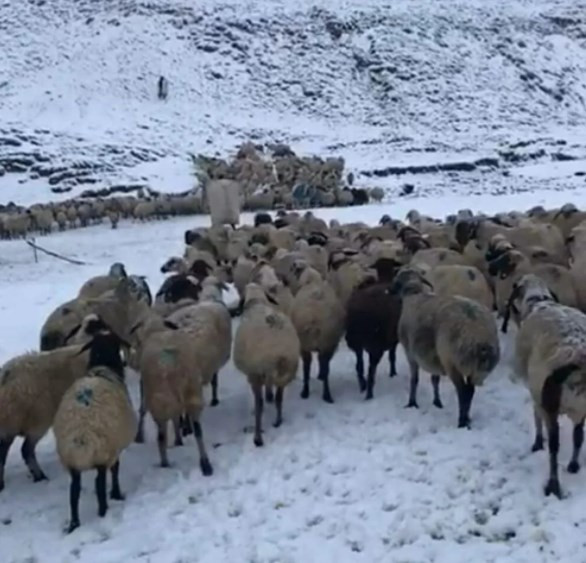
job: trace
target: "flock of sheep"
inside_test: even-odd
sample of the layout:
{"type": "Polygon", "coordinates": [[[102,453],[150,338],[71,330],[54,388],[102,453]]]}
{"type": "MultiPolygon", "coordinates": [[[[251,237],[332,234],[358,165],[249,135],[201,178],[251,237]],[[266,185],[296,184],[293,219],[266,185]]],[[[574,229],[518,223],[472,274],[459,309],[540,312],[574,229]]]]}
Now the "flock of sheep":
{"type": "Polygon", "coordinates": [[[121,219],[129,219],[137,221],[146,221],[178,216],[192,215],[203,212],[201,197],[191,194],[183,195],[164,195],[147,198],[139,198],[132,196],[115,196],[108,198],[98,198],[86,201],[73,199],[62,202],[51,202],[44,204],[34,204],[27,208],[10,205],[0,207],[0,239],[14,239],[25,238],[30,232],[45,236],[56,230],[61,231],[107,222],[115,229],[121,219]]]}
{"type": "Polygon", "coordinates": [[[459,406],[458,427],[470,427],[473,394],[497,366],[501,356],[495,312],[503,318],[502,331],[506,333],[510,318],[517,324],[515,370],[533,398],[536,430],[533,451],[544,449],[543,424],[547,430],[551,471],[544,492],[562,497],[558,475],[559,415],[564,413],[574,422],[572,458],[567,471],[578,472],[586,404],[586,213],[569,204],[557,209],[534,208],[526,212],[511,212],[489,217],[462,210],[440,222],[411,210],[404,222],[384,215],[379,225],[326,223],[309,212],[258,213],[252,226],[199,228],[185,232],[185,254],[167,259],[160,271],[169,274],[153,298],[144,278],[127,274],[122,264],[114,264],[108,274],[89,279],[74,298],[51,312],[40,332],[40,352],[30,352],[11,359],[0,370],[0,492],[4,487],[4,467],[10,445],[18,435],[24,437],[22,456],[35,482],[46,478],[35,457],[35,445],[53,427],[59,457],[71,476],[69,532],[78,527],[81,472],[97,470],[96,491],[100,517],[107,512],[107,470],[112,476],[111,498],[123,499],[118,480],[120,453],[133,441],[144,442],[143,420],[148,411],[157,426],[157,444],[162,467],[167,465],[167,425],[173,424],[175,445],[192,433],[197,443],[202,475],[212,475],[200,418],[205,403],[203,387],[211,385],[211,406],[219,404],[218,374],[230,359],[248,379],[255,401],[254,445],[263,446],[263,415],[265,403],[275,404],[275,428],[283,422],[284,391],[302,364],[302,399],[310,395],[312,355],[316,354],[323,401],[334,403],[330,382],[330,363],[343,337],[355,354],[359,390],[372,399],[377,368],[384,354],[388,352],[390,377],[396,376],[395,353],[399,343],[404,348],[410,372],[408,407],[416,407],[420,368],[430,373],[435,407],[442,408],[440,381],[447,376],[456,388],[459,406]],[[140,409],[135,415],[125,383],[125,364],[140,374],[140,409]],[[241,297],[237,306],[227,306],[221,296],[231,282],[241,297]],[[233,336],[232,319],[241,316],[233,336]],[[363,352],[369,356],[365,375],[363,352]]]}

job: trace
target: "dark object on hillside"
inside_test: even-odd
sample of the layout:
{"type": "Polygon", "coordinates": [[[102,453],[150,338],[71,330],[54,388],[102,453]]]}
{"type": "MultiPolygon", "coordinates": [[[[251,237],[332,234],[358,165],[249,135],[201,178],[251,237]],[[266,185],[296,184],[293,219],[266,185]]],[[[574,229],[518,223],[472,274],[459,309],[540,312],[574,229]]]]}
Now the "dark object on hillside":
{"type": "Polygon", "coordinates": [[[399,195],[402,196],[409,195],[413,193],[415,186],[412,184],[404,184],[399,195]]]}
{"type": "Polygon", "coordinates": [[[168,83],[167,79],[163,76],[160,76],[159,80],[158,81],[158,98],[161,100],[166,100],[168,95],[168,83]]]}

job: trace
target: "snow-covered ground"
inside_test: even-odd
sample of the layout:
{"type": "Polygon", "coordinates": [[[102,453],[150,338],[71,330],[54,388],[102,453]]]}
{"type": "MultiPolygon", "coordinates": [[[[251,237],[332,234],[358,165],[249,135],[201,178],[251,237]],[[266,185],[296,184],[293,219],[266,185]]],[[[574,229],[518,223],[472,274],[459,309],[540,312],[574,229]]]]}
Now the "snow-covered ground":
{"type": "MultiPolygon", "coordinates": [[[[51,480],[34,485],[28,478],[16,443],[8,459],[5,490],[0,495],[0,561],[8,563],[130,562],[135,561],[159,563],[239,561],[250,562],[361,561],[428,563],[584,561],[586,530],[586,480],[583,473],[573,476],[561,471],[562,485],[570,496],[562,501],[542,496],[547,467],[546,453],[529,454],[533,433],[531,408],[527,391],[510,380],[511,334],[503,342],[503,363],[474,397],[472,430],[457,430],[457,402],[451,383],[442,382],[443,411],[431,406],[431,386],[423,379],[419,411],[405,409],[408,387],[406,363],[400,352],[399,376],[390,380],[386,360],[379,367],[374,401],[365,403],[355,380],[353,357],[342,343],[333,363],[331,381],[335,405],[321,402],[319,382],[313,377],[311,399],[301,401],[299,380],[286,389],[284,425],[276,431],[271,425],[272,409],[266,413],[264,449],[256,448],[244,428],[252,423],[253,400],[245,379],[231,364],[220,374],[220,406],[204,410],[203,424],[215,473],[210,479],[201,477],[194,442],[169,450],[172,469],[160,469],[151,421],[146,445],[132,445],[122,457],[121,483],[128,497],[124,503],[112,502],[106,519],[97,518],[92,474],[84,475],[81,509],[82,527],[68,537],[61,532],[68,519],[68,477],[58,462],[51,434],[39,444],[39,460],[51,480]]],[[[41,254],[37,264],[23,241],[0,242],[0,361],[38,345],[38,331],[46,315],[58,304],[72,297],[86,278],[104,272],[114,260],[124,262],[129,272],[145,274],[154,290],[163,279],[157,268],[168,256],[182,252],[182,231],[198,222],[191,218],[144,225],[123,224],[118,231],[97,227],[56,234],[39,242],[50,249],[89,263],[78,267],[41,254]]],[[[358,219],[373,223],[384,213],[402,217],[411,206],[439,217],[462,206],[492,212],[538,204],[558,205],[570,200],[586,206],[586,195],[549,192],[527,195],[409,200],[388,205],[316,212],[324,218],[358,219]]],[[[569,424],[563,423],[561,461],[569,461],[571,438],[569,424]]],[[[136,399],[136,376],[131,374],[128,381],[136,399]]]]}

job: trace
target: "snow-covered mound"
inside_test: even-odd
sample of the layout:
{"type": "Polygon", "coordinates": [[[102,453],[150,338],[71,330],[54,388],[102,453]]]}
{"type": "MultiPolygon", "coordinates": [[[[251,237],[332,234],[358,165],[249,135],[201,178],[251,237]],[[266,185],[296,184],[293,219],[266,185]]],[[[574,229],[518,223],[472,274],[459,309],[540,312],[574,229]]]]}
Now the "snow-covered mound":
{"type": "MultiPolygon", "coordinates": [[[[297,151],[344,155],[349,166],[371,184],[388,175],[421,173],[450,161],[476,162],[484,158],[487,170],[472,166],[472,180],[462,167],[429,183],[441,189],[453,187],[455,174],[462,175],[461,190],[521,189],[529,183],[516,177],[503,181],[500,166],[510,164],[510,143],[538,144],[531,158],[552,162],[561,143],[574,149],[571,158],[586,158],[584,138],[586,84],[585,27],[583,8],[571,0],[485,0],[319,1],[260,0],[255,2],[219,0],[196,2],[188,0],[148,1],[124,0],[2,0],[0,12],[0,170],[7,170],[0,182],[0,199],[11,198],[20,203],[51,199],[56,191],[65,190],[68,197],[91,186],[127,181],[148,183],[156,189],[179,191],[192,187],[187,152],[224,152],[245,139],[289,142],[297,151]],[[156,83],[161,74],[169,80],[169,100],[157,100],[156,83]]],[[[585,184],[570,173],[565,188],[585,184]]]]}

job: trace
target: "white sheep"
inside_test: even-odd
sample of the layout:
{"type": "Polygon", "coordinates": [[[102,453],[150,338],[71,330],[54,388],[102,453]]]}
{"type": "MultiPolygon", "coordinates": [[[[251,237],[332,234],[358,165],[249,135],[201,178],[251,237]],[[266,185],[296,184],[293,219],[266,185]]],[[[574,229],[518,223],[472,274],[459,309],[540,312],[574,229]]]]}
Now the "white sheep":
{"type": "Polygon", "coordinates": [[[325,402],[333,403],[329,383],[330,362],[344,333],[345,327],[345,307],[330,284],[322,278],[317,271],[304,262],[298,260],[293,267],[293,272],[297,280],[298,289],[294,294],[291,317],[300,339],[303,368],[303,389],[300,397],[307,399],[309,395],[309,385],[312,357],[312,352],[318,352],[319,372],[318,378],[323,382],[323,392],[322,397],[325,402]]]}
{"type": "Polygon", "coordinates": [[[67,532],[71,532],[80,526],[79,513],[79,501],[81,489],[81,472],[93,469],[97,470],[96,489],[99,517],[104,517],[108,509],[106,490],[107,470],[111,469],[112,479],[111,499],[124,500],[119,483],[119,458],[122,451],[131,444],[137,430],[137,421],[124,380],[124,369],[120,353],[120,339],[109,331],[99,330],[81,350],[89,350],[88,374],[76,380],[64,395],[55,416],[53,429],[55,435],[57,451],[62,464],[71,473],[70,500],[71,517],[67,532]]]}
{"type": "Polygon", "coordinates": [[[583,441],[586,410],[586,315],[575,308],[565,306],[557,302],[545,282],[535,275],[527,274],[516,282],[508,303],[508,309],[516,309],[520,319],[520,327],[516,337],[515,372],[528,388],[533,399],[536,433],[532,451],[543,450],[543,420],[548,432],[549,458],[549,477],[544,491],[546,495],[553,494],[561,498],[562,494],[558,474],[559,431],[558,418],[560,414],[566,414],[574,424],[573,439],[573,454],[567,470],[571,473],[578,473],[580,466],[578,460],[583,441]]]}
{"type": "Polygon", "coordinates": [[[274,426],[279,427],[282,422],[282,409],[284,389],[296,376],[299,361],[300,349],[299,337],[290,319],[283,313],[270,306],[264,291],[258,284],[252,283],[246,285],[243,315],[234,337],[234,365],[246,375],[253,391],[255,402],[255,421],[254,444],[259,447],[263,445],[262,431],[263,401],[263,386],[268,396],[272,396],[272,389],[276,386],[276,418],[274,426]]]}
{"type": "Polygon", "coordinates": [[[402,297],[402,309],[398,328],[400,341],[405,351],[411,372],[410,389],[408,407],[417,407],[417,390],[420,366],[431,374],[434,393],[434,406],[443,407],[439,394],[439,383],[441,374],[450,377],[457,390],[459,406],[458,427],[468,427],[470,423],[470,408],[476,385],[481,385],[496,366],[501,356],[497,331],[490,309],[476,302],[460,296],[441,296],[434,294],[431,284],[416,269],[406,268],[398,273],[391,288],[391,293],[402,297]]]}
{"type": "Polygon", "coordinates": [[[138,306],[137,321],[130,329],[129,333],[133,341],[133,346],[137,352],[138,366],[141,378],[141,405],[139,413],[139,427],[135,440],[138,444],[144,441],[144,418],[146,411],[150,412],[157,427],[157,440],[162,467],[169,467],[167,452],[167,426],[169,421],[173,422],[175,433],[175,445],[182,445],[181,432],[181,424],[182,416],[191,425],[196,439],[200,457],[200,466],[203,476],[210,476],[213,470],[205,448],[202,429],[199,420],[204,406],[201,371],[199,367],[199,350],[193,346],[192,335],[168,321],[164,320],[149,308],[145,306],[138,306]]]}

